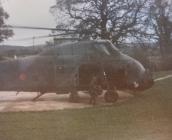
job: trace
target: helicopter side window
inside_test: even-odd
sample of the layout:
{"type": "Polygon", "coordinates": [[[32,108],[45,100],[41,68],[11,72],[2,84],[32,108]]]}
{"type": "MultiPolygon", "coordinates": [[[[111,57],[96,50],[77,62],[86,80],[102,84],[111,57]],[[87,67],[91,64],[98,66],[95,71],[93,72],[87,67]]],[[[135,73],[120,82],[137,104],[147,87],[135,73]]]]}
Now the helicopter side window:
{"type": "Polygon", "coordinates": [[[59,56],[62,55],[62,50],[59,46],[58,48],[55,48],[54,53],[54,54],[59,56]]]}
{"type": "Polygon", "coordinates": [[[87,51],[87,44],[83,44],[79,45],[75,45],[74,48],[74,53],[73,51],[74,55],[85,55],[87,51]]]}
{"type": "Polygon", "coordinates": [[[39,54],[43,56],[46,55],[53,55],[53,51],[54,53],[53,49],[47,49],[45,50],[39,54]]]}
{"type": "Polygon", "coordinates": [[[71,46],[67,45],[65,46],[64,46],[57,48],[57,50],[60,56],[61,55],[73,55],[73,45],[69,45],[71,46]]]}
{"type": "Polygon", "coordinates": [[[99,59],[100,57],[101,56],[102,56],[98,49],[96,48],[94,44],[89,44],[86,48],[85,53],[86,51],[86,55],[89,61],[93,61],[94,59],[94,61],[99,59]]]}

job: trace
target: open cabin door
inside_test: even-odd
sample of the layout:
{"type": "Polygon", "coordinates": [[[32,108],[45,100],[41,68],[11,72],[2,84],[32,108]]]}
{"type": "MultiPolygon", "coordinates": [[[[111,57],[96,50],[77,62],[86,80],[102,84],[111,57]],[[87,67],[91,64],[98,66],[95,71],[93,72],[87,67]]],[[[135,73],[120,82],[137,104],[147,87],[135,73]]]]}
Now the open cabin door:
{"type": "Polygon", "coordinates": [[[91,63],[87,62],[89,63],[83,64],[79,67],[79,86],[81,89],[85,89],[89,88],[90,83],[93,77],[96,76],[100,78],[102,75],[102,69],[101,64],[90,62],[91,63]]]}

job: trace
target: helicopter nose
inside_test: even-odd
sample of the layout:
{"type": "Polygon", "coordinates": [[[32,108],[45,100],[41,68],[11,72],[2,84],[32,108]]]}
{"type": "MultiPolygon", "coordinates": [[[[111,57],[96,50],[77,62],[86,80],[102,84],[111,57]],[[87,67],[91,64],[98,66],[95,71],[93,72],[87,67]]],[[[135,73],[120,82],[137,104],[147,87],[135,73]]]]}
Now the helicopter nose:
{"type": "Polygon", "coordinates": [[[149,80],[145,81],[146,80],[143,81],[135,82],[128,84],[128,87],[130,90],[141,91],[151,88],[154,84],[154,80],[153,79],[149,80]]]}
{"type": "Polygon", "coordinates": [[[152,79],[147,79],[149,80],[144,80],[140,82],[140,85],[138,89],[141,90],[143,90],[151,88],[154,84],[154,80],[152,79]]]}
{"type": "Polygon", "coordinates": [[[142,77],[142,78],[136,80],[128,83],[128,88],[132,90],[137,90],[142,91],[150,88],[154,85],[154,81],[151,74],[145,72],[145,73],[142,77]]]}
{"type": "Polygon", "coordinates": [[[145,80],[143,82],[143,86],[144,84],[145,88],[149,88],[153,86],[154,84],[153,76],[150,70],[148,68],[145,73],[145,80]]]}
{"type": "Polygon", "coordinates": [[[146,71],[142,78],[139,82],[139,85],[138,90],[143,90],[151,88],[154,84],[154,82],[153,77],[151,73],[152,72],[146,71]]]}

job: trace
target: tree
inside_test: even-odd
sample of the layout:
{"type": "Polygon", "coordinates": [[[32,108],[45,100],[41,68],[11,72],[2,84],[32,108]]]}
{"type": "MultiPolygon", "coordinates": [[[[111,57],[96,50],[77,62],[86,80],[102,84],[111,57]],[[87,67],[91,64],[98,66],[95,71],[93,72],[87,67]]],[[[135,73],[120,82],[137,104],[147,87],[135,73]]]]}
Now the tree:
{"type": "Polygon", "coordinates": [[[154,33],[154,38],[156,38],[159,44],[161,53],[164,56],[172,52],[172,5],[168,2],[170,1],[154,0],[150,2],[150,10],[149,8],[150,13],[149,15],[150,27],[154,33]]]}
{"type": "Polygon", "coordinates": [[[142,34],[142,30],[141,30],[143,25],[141,21],[145,20],[144,19],[144,15],[142,14],[144,7],[146,4],[147,0],[56,0],[56,5],[52,6],[51,8],[51,12],[53,13],[57,20],[57,27],[65,28],[69,28],[76,29],[77,33],[79,34],[81,38],[94,39],[100,38],[101,39],[108,39],[112,41],[112,42],[116,44],[120,43],[129,37],[136,37],[138,33],[139,34],[142,34]],[[59,21],[60,18],[60,23],[59,21]]]}
{"type": "Polygon", "coordinates": [[[10,29],[8,29],[8,27],[5,23],[5,22],[9,17],[9,16],[4,10],[0,2],[0,42],[5,41],[3,40],[7,39],[13,35],[13,31],[10,29]]]}

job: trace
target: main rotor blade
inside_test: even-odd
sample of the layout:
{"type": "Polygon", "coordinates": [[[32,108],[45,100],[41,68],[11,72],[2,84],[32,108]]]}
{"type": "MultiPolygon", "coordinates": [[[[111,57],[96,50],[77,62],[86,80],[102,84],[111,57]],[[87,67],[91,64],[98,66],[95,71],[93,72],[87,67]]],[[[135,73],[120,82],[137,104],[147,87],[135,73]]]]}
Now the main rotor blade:
{"type": "Polygon", "coordinates": [[[45,30],[58,31],[71,31],[76,32],[76,30],[71,29],[67,29],[53,28],[43,27],[39,27],[25,26],[14,26],[16,25],[12,26],[11,25],[7,27],[9,28],[13,28],[22,29],[26,29],[39,30],[45,30]]]}
{"type": "MultiPolygon", "coordinates": [[[[52,34],[48,35],[36,36],[24,38],[12,40],[10,41],[23,41],[37,39],[48,38],[52,37],[56,37],[64,35],[68,35],[70,35],[66,33],[66,34],[64,32],[64,34],[50,35],[52,34]]],[[[75,40],[80,40],[80,38],[74,37],[59,37],[61,38],[56,38],[57,40],[61,40],[65,39],[70,40],[68,39],[75,40]]]]}

